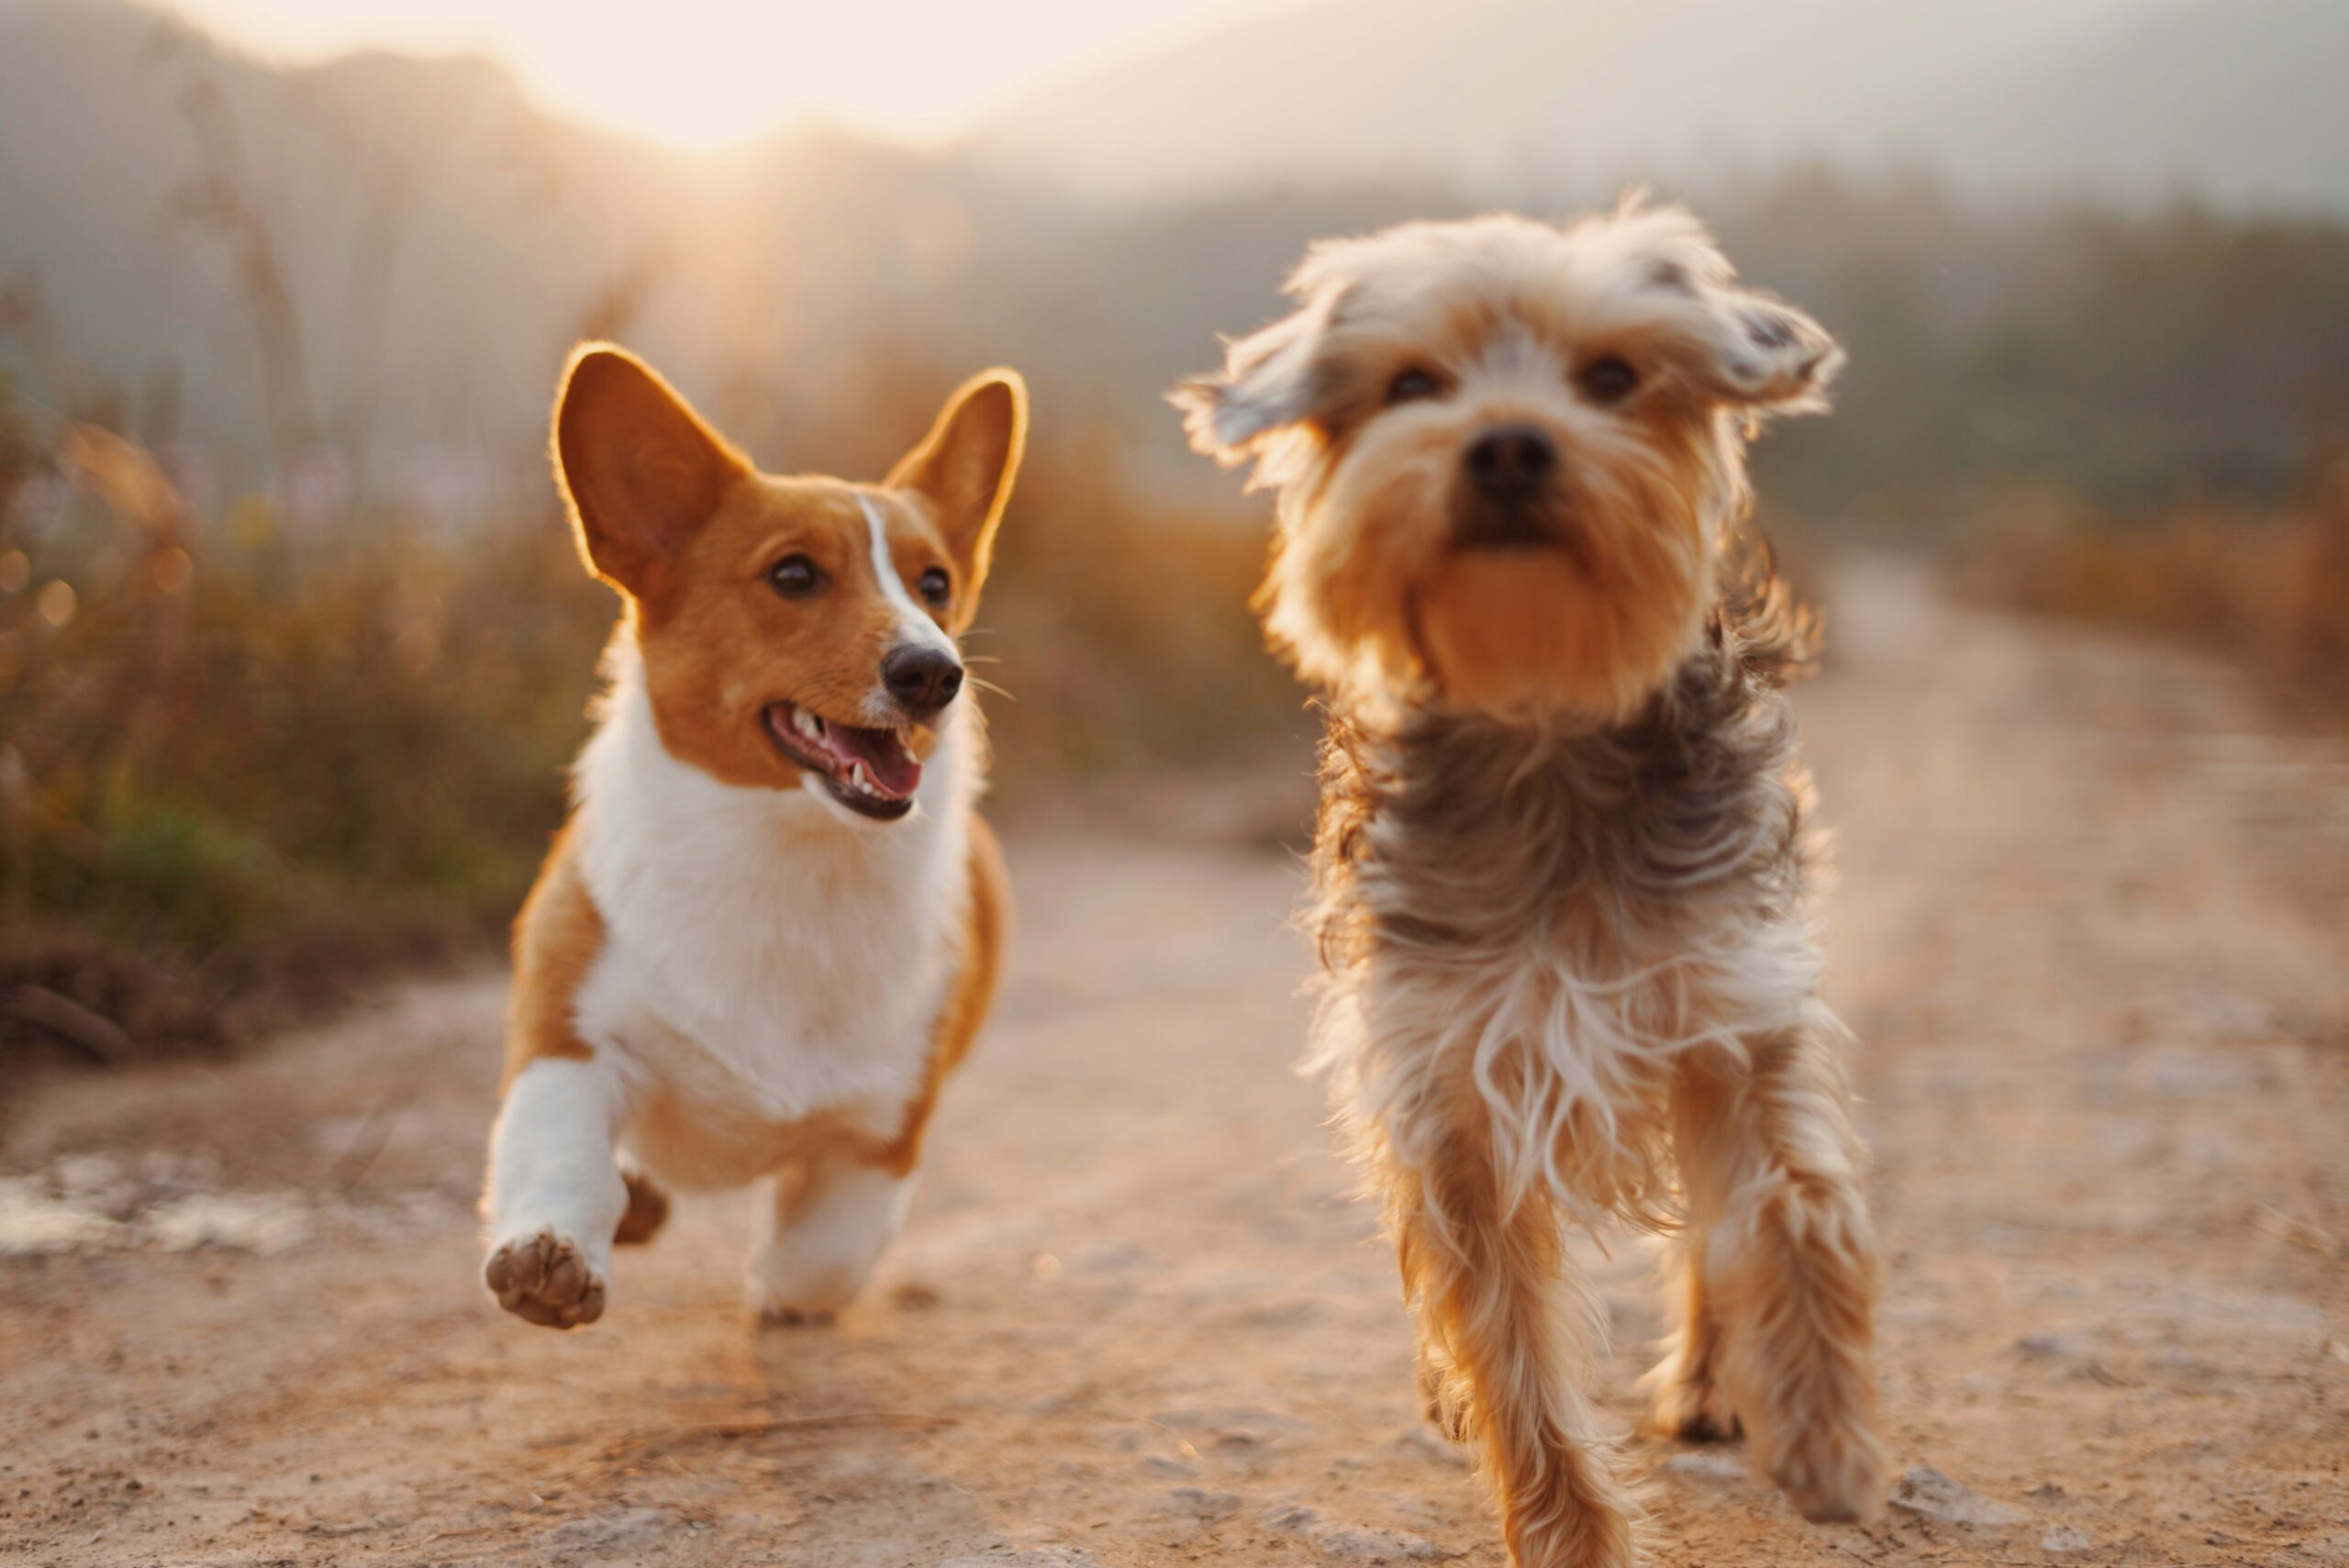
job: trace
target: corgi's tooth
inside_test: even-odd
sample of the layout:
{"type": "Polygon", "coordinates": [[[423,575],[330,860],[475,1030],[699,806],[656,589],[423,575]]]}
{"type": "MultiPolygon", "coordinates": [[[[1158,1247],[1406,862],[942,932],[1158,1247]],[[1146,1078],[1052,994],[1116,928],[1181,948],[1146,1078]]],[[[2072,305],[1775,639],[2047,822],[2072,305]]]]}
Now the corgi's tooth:
{"type": "Polygon", "coordinates": [[[865,794],[878,794],[863,762],[860,761],[852,764],[851,777],[852,785],[865,794]]]}
{"type": "Polygon", "coordinates": [[[794,726],[804,735],[811,740],[821,741],[824,736],[824,728],[821,720],[805,710],[794,710],[794,726]]]}

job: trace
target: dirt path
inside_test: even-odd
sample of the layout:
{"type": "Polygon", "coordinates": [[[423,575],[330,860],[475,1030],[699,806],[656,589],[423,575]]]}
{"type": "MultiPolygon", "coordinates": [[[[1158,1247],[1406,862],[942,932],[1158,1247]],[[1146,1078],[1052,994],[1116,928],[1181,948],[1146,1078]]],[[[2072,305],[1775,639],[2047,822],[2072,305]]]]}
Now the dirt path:
{"type": "MultiPolygon", "coordinates": [[[[477,1286],[472,1204],[495,1071],[502,976],[407,986],[333,1029],[216,1065],[56,1081],[11,1113],[0,1168],[0,1237],[45,1252],[0,1259],[0,1560],[44,1563],[942,1563],[1503,1562],[1473,1479],[1417,1419],[1391,1264],[1320,1129],[1317,1092],[1294,1078],[1304,953],[1283,928],[1297,873],[1280,855],[1081,830],[1013,842],[1026,921],[1009,995],[945,1109],[920,1203],[873,1296],[832,1330],[753,1331],[737,1309],[746,1203],[695,1204],[651,1252],[626,1253],[606,1321],[563,1337],[498,1316],[477,1286]]],[[[1721,1454],[1656,1448],[1653,1558],[1661,1564],[2349,1562],[2349,744],[2275,737],[2224,674],[2193,662],[1945,609],[1900,570],[1851,573],[1838,624],[1841,667],[1804,699],[1845,883],[1831,906],[1834,995],[1862,1036],[1881,1228],[1893,1252],[1882,1373],[1900,1462],[1932,1467],[1879,1528],[1811,1529],[1721,1454]]],[[[1608,1399],[1627,1424],[1657,1316],[1642,1249],[1620,1243],[1600,1269],[1619,1322],[1608,1399]]]]}

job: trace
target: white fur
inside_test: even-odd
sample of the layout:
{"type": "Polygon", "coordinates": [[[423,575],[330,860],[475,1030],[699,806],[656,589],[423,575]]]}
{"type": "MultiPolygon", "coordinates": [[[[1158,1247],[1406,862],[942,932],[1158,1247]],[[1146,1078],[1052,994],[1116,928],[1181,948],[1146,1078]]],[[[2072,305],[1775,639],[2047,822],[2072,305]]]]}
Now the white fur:
{"type": "Polygon", "coordinates": [[[1357,983],[1328,993],[1310,1065],[1335,1073],[1359,1125],[1379,1125],[1407,1161],[1428,1165],[1457,1118],[1446,1090],[1464,1065],[1488,1113],[1496,1170],[1511,1204],[1538,1190],[1585,1223],[1596,1226],[1609,1210],[1643,1222],[1670,1213],[1653,1153],[1664,1129],[1664,1093],[1676,1064],[1690,1052],[1709,1050],[1742,1062],[1751,1040],[1807,1029],[1840,1038],[1841,1027],[1816,995],[1820,962],[1812,928],[1802,922],[1742,919],[1696,931],[1615,931],[1608,943],[1574,944],[1551,932],[1529,931],[1521,946],[1450,963],[1377,962],[1357,983]]]}
{"type": "Polygon", "coordinates": [[[1337,688],[1311,930],[1326,961],[1314,1052],[1386,1203],[1420,1337],[1423,1385],[1447,1421],[1481,1439],[1521,1568],[1625,1568],[1632,1507],[1601,1444],[1587,1374],[1606,1339],[1606,1304],[1561,1244],[1563,1229],[1616,1219],[1683,1235],[1698,1262],[1659,1417],[1738,1415],[1758,1465],[1812,1518],[1865,1517],[1882,1496],[1867,1356],[1873,1262],[1832,1017],[1817,997],[1820,955],[1800,906],[1803,783],[1785,712],[1756,695],[1731,642],[1699,657],[1714,549],[1748,501],[1742,440],[1761,415],[1818,409],[1841,355],[1809,317],[1744,288],[1693,218],[1635,207],[1564,230],[1506,217],[1410,226],[1315,247],[1290,284],[1298,310],[1229,350],[1225,372],[1180,389],[1192,442],[1281,494],[1270,632],[1308,677],[1337,688]],[[1594,551],[1653,527],[1670,546],[1623,557],[1624,607],[1675,616],[1625,641],[1612,692],[1557,690],[1556,713],[1447,714],[1417,614],[1398,639],[1330,583],[1345,572],[1409,596],[1455,539],[1447,514],[1473,432],[1527,418],[1560,445],[1569,514],[1594,551]],[[1648,703],[1691,760],[1686,786],[1649,762],[1645,728],[1576,734],[1578,721],[1631,719],[1648,703]],[[1363,415],[1378,373],[1442,369],[1439,395],[1363,415]],[[1575,367],[1620,351],[1634,373],[1627,398],[1609,398],[1575,367]],[[1362,554],[1371,529],[1388,530],[1391,557],[1362,554]],[[1665,693],[1677,670],[1714,686],[1665,693]]]}
{"type": "MultiPolygon", "coordinates": [[[[606,927],[606,944],[576,1001],[580,1036],[635,1083],[656,1080],[674,1096],[711,1107],[710,1125],[794,1122],[823,1113],[886,1138],[920,1085],[958,949],[957,934],[969,895],[967,803],[975,784],[974,758],[959,709],[945,713],[910,816],[887,825],[861,817],[819,791],[734,787],[671,755],[658,735],[637,649],[625,636],[614,644],[606,710],[577,769],[579,864],[606,927]]],[[[630,1150],[656,1173],[684,1185],[740,1184],[771,1168],[767,1143],[736,1148],[713,1136],[677,1149],[630,1138],[630,1150]]]]}
{"type": "Polygon", "coordinates": [[[915,1178],[851,1161],[818,1161],[807,1173],[803,1183],[779,1190],[767,1241],[754,1256],[751,1268],[752,1306],[763,1313],[828,1313],[843,1307],[863,1289],[881,1254],[900,1229],[912,1198],[915,1178]]]}
{"type": "MultiPolygon", "coordinates": [[[[861,493],[856,496],[868,528],[870,556],[883,596],[897,613],[899,646],[920,645],[960,658],[954,643],[925,610],[909,596],[888,550],[885,522],[873,497],[861,493]]],[[[866,699],[867,719],[874,726],[891,723],[896,709],[886,693],[876,688],[866,699]]]]}
{"type": "Polygon", "coordinates": [[[615,1142],[626,1096],[623,1081],[608,1061],[550,1057],[532,1061],[511,1083],[492,1135],[488,1208],[492,1250],[546,1232],[571,1244],[597,1278],[609,1281],[613,1234],[628,1200],[615,1162],[615,1142]]]}

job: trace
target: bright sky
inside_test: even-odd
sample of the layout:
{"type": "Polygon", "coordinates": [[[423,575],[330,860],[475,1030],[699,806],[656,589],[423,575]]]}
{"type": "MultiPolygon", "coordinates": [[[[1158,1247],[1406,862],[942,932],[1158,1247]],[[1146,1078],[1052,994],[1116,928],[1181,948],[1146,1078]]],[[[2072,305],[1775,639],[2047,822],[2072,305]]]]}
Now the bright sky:
{"type": "Polygon", "coordinates": [[[720,148],[796,122],[822,119],[911,139],[941,139],[966,128],[988,106],[1042,79],[1096,61],[1194,35],[1250,12],[1295,5],[1297,0],[163,0],[195,23],[267,60],[310,61],[368,46],[426,53],[480,52],[507,63],[540,102],[558,112],[686,148],[720,148]]]}

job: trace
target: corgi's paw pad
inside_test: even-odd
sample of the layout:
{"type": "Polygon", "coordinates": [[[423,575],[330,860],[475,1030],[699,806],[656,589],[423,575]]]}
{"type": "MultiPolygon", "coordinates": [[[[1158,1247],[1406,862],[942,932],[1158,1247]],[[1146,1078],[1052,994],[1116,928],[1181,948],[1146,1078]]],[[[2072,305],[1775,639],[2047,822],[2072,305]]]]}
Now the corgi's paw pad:
{"type": "Polygon", "coordinates": [[[565,1329],[596,1320],[603,1313],[607,1291],[606,1280],[575,1243],[547,1228],[534,1235],[509,1240],[494,1249],[484,1268],[484,1282],[504,1309],[533,1324],[565,1329]]]}

